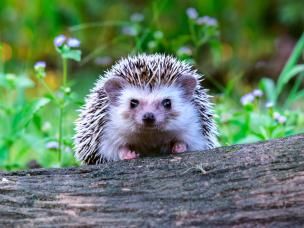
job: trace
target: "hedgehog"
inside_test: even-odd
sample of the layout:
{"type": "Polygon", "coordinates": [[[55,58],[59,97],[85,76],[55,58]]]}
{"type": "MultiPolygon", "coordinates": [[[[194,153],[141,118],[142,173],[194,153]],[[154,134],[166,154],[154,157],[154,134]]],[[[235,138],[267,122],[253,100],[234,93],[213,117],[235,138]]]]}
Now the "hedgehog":
{"type": "Polygon", "coordinates": [[[75,158],[86,164],[98,164],[112,161],[134,159],[138,157],[158,154],[181,153],[187,151],[195,151],[209,149],[218,146],[216,126],[214,120],[213,107],[206,89],[202,88],[201,83],[203,77],[187,62],[178,60],[172,56],[161,54],[139,54],[123,58],[115,64],[101,77],[97,81],[94,87],[86,98],[84,106],[80,110],[80,115],[76,122],[76,133],[74,138],[75,150],[75,158]]]}

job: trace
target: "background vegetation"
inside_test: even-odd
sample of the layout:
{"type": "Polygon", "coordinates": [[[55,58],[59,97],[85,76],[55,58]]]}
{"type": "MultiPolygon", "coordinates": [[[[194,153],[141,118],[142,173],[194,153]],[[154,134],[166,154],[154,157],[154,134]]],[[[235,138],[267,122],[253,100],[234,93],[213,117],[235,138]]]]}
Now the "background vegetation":
{"type": "Polygon", "coordinates": [[[303,80],[304,15],[302,11],[304,3],[300,0],[243,1],[239,0],[197,1],[179,1],[167,0],[145,1],[106,1],[92,0],[88,1],[36,0],[2,0],[0,4],[0,138],[0,169],[12,170],[39,167],[55,167],[76,165],[73,155],[72,137],[77,111],[95,80],[120,57],[140,52],[154,53],[158,52],[172,54],[195,65],[205,76],[204,86],[210,89],[214,97],[216,116],[222,145],[251,142],[290,135],[302,132],[304,127],[303,80]],[[54,38],[63,33],[66,39],[64,42],[54,45],[54,38]],[[80,46],[67,42],[73,37],[81,41],[80,46]]]}

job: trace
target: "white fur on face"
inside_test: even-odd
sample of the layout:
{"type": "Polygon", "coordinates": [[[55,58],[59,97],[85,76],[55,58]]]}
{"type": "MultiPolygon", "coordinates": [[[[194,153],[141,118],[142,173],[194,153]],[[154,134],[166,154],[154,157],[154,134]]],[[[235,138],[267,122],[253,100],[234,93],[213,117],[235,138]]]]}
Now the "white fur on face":
{"type": "Polygon", "coordinates": [[[153,113],[155,117],[155,124],[159,130],[170,130],[170,123],[172,127],[172,123],[187,110],[184,109],[186,101],[182,98],[182,94],[180,90],[171,86],[172,87],[164,87],[154,88],[152,91],[148,88],[143,89],[134,87],[128,87],[122,90],[117,106],[111,106],[111,117],[112,121],[117,123],[121,128],[128,127],[124,130],[130,131],[130,126],[133,131],[139,130],[138,128],[144,127],[143,118],[144,113],[153,113]],[[139,106],[131,110],[130,106],[130,102],[133,98],[139,101],[139,106]],[[171,103],[171,109],[166,109],[161,102],[165,99],[170,99],[171,103]]]}
{"type": "Polygon", "coordinates": [[[184,142],[188,145],[189,150],[207,149],[207,141],[202,136],[199,115],[192,102],[184,97],[180,88],[171,86],[167,87],[163,86],[152,90],[148,89],[142,89],[134,87],[127,87],[122,90],[116,105],[110,105],[110,120],[105,128],[105,133],[103,142],[100,149],[107,158],[113,160],[119,160],[118,156],[115,152],[122,146],[136,144],[140,150],[135,152],[145,152],[154,147],[160,149],[163,145],[167,145],[166,150],[168,150],[168,146],[173,140],[184,142]],[[145,112],[150,112],[155,113],[157,129],[147,129],[143,127],[142,117],[145,112]],[[172,107],[168,110],[161,106],[162,99],[170,99],[172,107]],[[137,99],[140,103],[138,107],[134,109],[130,108],[130,99],[137,99]]]}

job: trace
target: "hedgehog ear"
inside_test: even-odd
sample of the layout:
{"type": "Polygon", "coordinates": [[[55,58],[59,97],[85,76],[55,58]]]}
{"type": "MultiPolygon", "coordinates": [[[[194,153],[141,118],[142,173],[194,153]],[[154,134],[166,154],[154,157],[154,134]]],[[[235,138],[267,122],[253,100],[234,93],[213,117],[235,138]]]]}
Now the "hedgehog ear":
{"type": "Polygon", "coordinates": [[[190,75],[184,75],[177,79],[177,84],[184,90],[184,94],[187,99],[191,99],[194,93],[195,89],[197,85],[197,79],[194,77],[190,75]]]}
{"type": "Polygon", "coordinates": [[[109,98],[110,102],[114,104],[117,102],[118,98],[119,95],[121,90],[123,89],[123,85],[125,84],[125,80],[119,77],[114,77],[107,80],[104,85],[104,90],[107,95],[109,98]]]}

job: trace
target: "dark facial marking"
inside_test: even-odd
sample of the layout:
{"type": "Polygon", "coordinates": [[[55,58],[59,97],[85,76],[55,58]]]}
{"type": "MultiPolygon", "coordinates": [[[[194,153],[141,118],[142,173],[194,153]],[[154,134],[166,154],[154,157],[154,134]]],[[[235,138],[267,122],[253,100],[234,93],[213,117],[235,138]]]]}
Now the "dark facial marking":
{"type": "Polygon", "coordinates": [[[171,100],[169,99],[165,99],[161,102],[163,106],[163,107],[167,109],[171,109],[171,100]]]}
{"type": "Polygon", "coordinates": [[[132,109],[136,108],[139,104],[139,101],[135,99],[131,99],[130,104],[130,108],[132,109]]]}
{"type": "Polygon", "coordinates": [[[156,119],[155,120],[155,115],[153,113],[149,112],[148,112],[144,114],[142,118],[143,122],[146,124],[154,124],[154,123],[156,119]]]}

